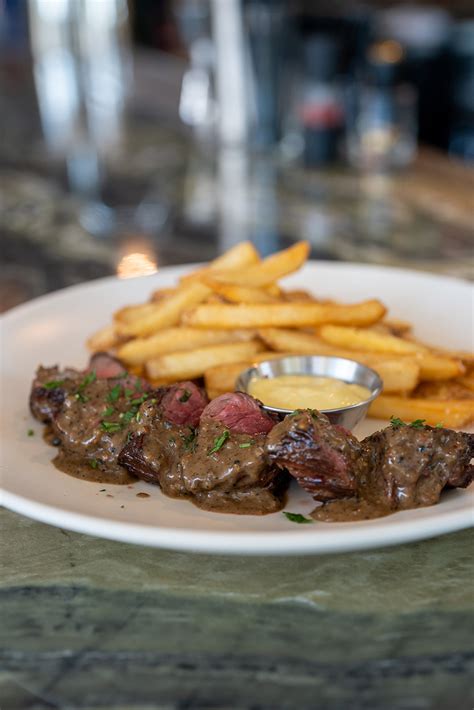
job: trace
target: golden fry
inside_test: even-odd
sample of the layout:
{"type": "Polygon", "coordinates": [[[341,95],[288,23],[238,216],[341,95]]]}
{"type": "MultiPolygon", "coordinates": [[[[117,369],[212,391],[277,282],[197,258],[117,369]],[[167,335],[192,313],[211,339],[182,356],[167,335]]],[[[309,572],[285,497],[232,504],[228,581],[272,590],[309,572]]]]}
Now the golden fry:
{"type": "Polygon", "coordinates": [[[146,370],[149,377],[156,378],[168,377],[176,380],[193,378],[202,376],[206,370],[219,364],[227,364],[252,359],[262,348],[259,342],[255,341],[228,344],[199,348],[192,351],[183,351],[166,354],[148,361],[146,365],[146,370]]]}
{"type": "Polygon", "coordinates": [[[331,345],[360,351],[377,352],[396,354],[409,354],[426,351],[426,348],[420,345],[389,334],[378,332],[374,330],[332,325],[326,325],[320,328],[319,333],[320,337],[326,342],[331,345]]]}
{"type": "Polygon", "coordinates": [[[203,301],[211,292],[209,288],[202,283],[193,281],[188,284],[186,284],[170,296],[150,305],[153,309],[145,315],[132,322],[117,325],[118,332],[122,335],[129,336],[147,336],[161,329],[176,325],[179,323],[182,313],[187,309],[203,301]]]}
{"type": "Polygon", "coordinates": [[[239,243],[212,261],[206,266],[181,277],[181,282],[184,283],[196,279],[201,279],[202,277],[218,270],[234,270],[246,268],[259,263],[261,258],[252,243],[248,241],[244,241],[239,243]]]}
{"type": "Polygon", "coordinates": [[[355,360],[375,370],[383,380],[385,392],[409,392],[419,383],[420,367],[414,357],[397,358],[392,355],[354,351],[335,347],[321,341],[317,336],[299,331],[276,329],[265,329],[259,331],[259,337],[270,347],[279,350],[300,354],[320,355],[342,357],[355,360]]]}
{"type": "Polygon", "coordinates": [[[457,428],[468,424],[474,421],[474,402],[470,400],[439,400],[416,398],[406,398],[398,396],[381,394],[371,405],[369,411],[369,416],[382,419],[388,419],[392,416],[397,417],[406,422],[410,422],[419,419],[425,419],[427,424],[434,426],[439,423],[448,428],[457,428]]]}
{"type": "Polygon", "coordinates": [[[113,324],[111,324],[102,328],[91,336],[87,341],[87,348],[93,352],[108,351],[116,347],[120,341],[113,324]]]}
{"type": "Polygon", "coordinates": [[[121,324],[131,323],[154,313],[156,308],[156,303],[145,303],[143,304],[139,304],[127,306],[124,307],[114,313],[114,319],[118,326],[121,324]]]}
{"type": "Polygon", "coordinates": [[[199,327],[224,328],[239,328],[292,327],[316,325],[327,323],[337,323],[359,325],[368,325],[382,318],[385,312],[385,308],[378,300],[369,300],[361,303],[347,305],[325,304],[302,302],[304,303],[258,304],[222,305],[216,304],[199,306],[183,316],[183,322],[190,326],[199,327]]]}
{"type": "Polygon", "coordinates": [[[310,248],[308,242],[299,242],[289,248],[276,253],[270,256],[256,264],[246,269],[224,271],[220,270],[215,272],[215,279],[228,283],[238,284],[244,286],[263,287],[272,284],[287,275],[299,269],[307,260],[310,248]]]}
{"type": "Polygon", "coordinates": [[[228,284],[214,280],[211,276],[203,278],[203,282],[216,294],[233,303],[275,303],[279,301],[278,297],[271,296],[266,290],[252,287],[241,286],[234,284],[228,284]]]}
{"type": "Polygon", "coordinates": [[[255,336],[255,331],[249,330],[211,330],[182,327],[164,328],[148,338],[136,338],[122,345],[117,352],[117,356],[126,364],[141,364],[162,354],[213,345],[252,340],[255,336]]]}

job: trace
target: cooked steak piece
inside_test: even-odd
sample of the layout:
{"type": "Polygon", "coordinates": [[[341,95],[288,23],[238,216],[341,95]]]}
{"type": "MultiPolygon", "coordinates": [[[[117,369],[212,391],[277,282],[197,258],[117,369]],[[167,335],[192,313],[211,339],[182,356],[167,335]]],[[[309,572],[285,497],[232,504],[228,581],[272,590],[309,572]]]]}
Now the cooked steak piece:
{"type": "Polygon", "coordinates": [[[98,352],[91,356],[87,371],[95,371],[96,375],[98,379],[105,379],[123,376],[126,370],[120,361],[116,358],[105,352],[98,352]]]}
{"type": "MultiPolygon", "coordinates": [[[[66,396],[69,391],[77,390],[86,374],[93,372],[97,379],[117,378],[125,375],[125,369],[117,359],[106,353],[97,353],[92,355],[88,367],[83,371],[71,368],[61,369],[57,366],[47,368],[40,366],[37,370],[30,394],[30,409],[34,417],[44,423],[49,423],[60,411],[66,396]]],[[[135,376],[130,376],[129,384],[133,386],[136,380],[135,376]]]]}
{"type": "Polygon", "coordinates": [[[262,514],[278,511],[283,506],[284,496],[288,483],[288,477],[268,462],[265,450],[265,433],[274,423],[254,399],[242,393],[232,393],[216,398],[205,408],[201,416],[199,429],[191,450],[182,457],[182,480],[187,491],[194,496],[194,503],[205,509],[224,512],[262,514]]]}
{"type": "Polygon", "coordinates": [[[235,392],[222,395],[214,399],[207,407],[202,416],[209,420],[214,420],[236,433],[248,434],[263,433],[268,433],[277,421],[269,415],[261,406],[257,400],[250,396],[241,392],[235,392]]]}
{"type": "Polygon", "coordinates": [[[206,395],[193,382],[184,382],[154,392],[151,399],[141,405],[139,422],[133,423],[129,440],[120,453],[118,461],[132,474],[148,482],[159,485],[166,494],[172,497],[186,497],[190,495],[182,482],[181,467],[182,457],[191,446],[195,436],[194,426],[198,423],[200,415],[207,403],[206,395]]]}
{"type": "Polygon", "coordinates": [[[40,366],[37,371],[31,389],[29,402],[32,415],[41,422],[46,424],[49,423],[60,410],[64,402],[67,392],[74,388],[78,379],[82,379],[81,373],[76,370],[71,369],[61,370],[56,366],[47,368],[40,366]]]}
{"type": "Polygon", "coordinates": [[[132,423],[139,415],[139,406],[153,394],[148,390],[143,391],[141,382],[134,377],[97,379],[93,371],[75,379],[75,388],[66,394],[62,406],[51,421],[51,428],[54,435],[61,442],[55,464],[59,469],[80,477],[116,483],[123,483],[129,480],[127,473],[118,463],[118,455],[125,443],[132,423]]]}
{"type": "Polygon", "coordinates": [[[401,426],[390,426],[382,431],[376,432],[362,441],[365,464],[358,481],[358,495],[376,506],[384,506],[392,510],[399,510],[432,505],[438,502],[442,491],[446,486],[455,487],[467,487],[474,478],[474,466],[470,463],[474,453],[474,434],[464,433],[442,428],[401,426]]]}
{"type": "Polygon", "coordinates": [[[446,487],[466,487],[474,478],[474,466],[470,463],[474,453],[474,435],[445,429],[426,426],[391,426],[366,438],[361,443],[342,428],[331,425],[323,414],[310,410],[304,410],[288,416],[269,433],[266,446],[269,459],[292,474],[301,486],[325,505],[314,512],[314,517],[321,520],[355,520],[382,516],[398,510],[431,505],[438,502],[441,492],[446,487]]]}
{"type": "Polygon", "coordinates": [[[165,389],[160,402],[164,419],[176,425],[196,427],[199,423],[200,418],[204,409],[208,404],[208,400],[204,391],[190,381],[184,381],[165,389]]]}
{"type": "Polygon", "coordinates": [[[360,442],[351,434],[342,428],[332,425],[325,415],[314,410],[302,410],[287,416],[270,431],[266,443],[266,449],[269,460],[279,467],[286,470],[298,481],[299,485],[309,492],[316,500],[323,501],[335,498],[354,495],[357,490],[357,478],[360,472],[362,463],[361,457],[362,449],[360,442]]]}

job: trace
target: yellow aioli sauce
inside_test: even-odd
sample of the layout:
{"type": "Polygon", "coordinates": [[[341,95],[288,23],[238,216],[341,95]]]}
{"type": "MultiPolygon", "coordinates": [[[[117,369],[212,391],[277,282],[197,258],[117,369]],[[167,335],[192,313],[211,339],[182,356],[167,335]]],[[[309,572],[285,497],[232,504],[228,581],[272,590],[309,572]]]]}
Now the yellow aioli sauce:
{"type": "Polygon", "coordinates": [[[270,407],[290,410],[307,408],[320,410],[344,407],[359,403],[369,398],[371,393],[369,389],[363,386],[355,384],[349,384],[337,378],[306,375],[282,375],[271,378],[254,378],[249,381],[248,393],[270,407]]]}

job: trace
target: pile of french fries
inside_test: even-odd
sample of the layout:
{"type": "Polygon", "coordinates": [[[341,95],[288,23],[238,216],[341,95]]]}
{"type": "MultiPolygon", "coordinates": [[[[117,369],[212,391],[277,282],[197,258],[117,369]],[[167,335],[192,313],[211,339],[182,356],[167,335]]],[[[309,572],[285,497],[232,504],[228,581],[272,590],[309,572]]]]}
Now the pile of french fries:
{"type": "Polygon", "coordinates": [[[371,405],[370,416],[386,419],[394,416],[406,421],[423,418],[428,424],[460,427],[474,421],[474,355],[467,353],[442,350],[422,343],[415,339],[410,324],[388,319],[385,306],[377,298],[347,305],[337,302],[321,300],[308,292],[286,290],[279,285],[280,279],[300,269],[308,259],[309,245],[303,241],[262,260],[250,242],[242,242],[202,268],[183,276],[176,288],[155,290],[148,303],[127,306],[114,314],[112,323],[93,335],[88,342],[89,350],[113,352],[130,371],[145,377],[156,386],[186,379],[203,378],[210,399],[233,389],[239,373],[254,363],[289,354],[335,355],[356,360],[376,369],[384,383],[384,393],[371,405]]]}

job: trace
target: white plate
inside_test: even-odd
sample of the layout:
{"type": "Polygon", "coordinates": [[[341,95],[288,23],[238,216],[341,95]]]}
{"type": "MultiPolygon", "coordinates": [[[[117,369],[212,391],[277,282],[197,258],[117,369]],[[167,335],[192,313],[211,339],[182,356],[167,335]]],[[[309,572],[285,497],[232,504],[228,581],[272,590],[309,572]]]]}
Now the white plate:
{"type": "MultiPolygon", "coordinates": [[[[163,269],[155,276],[123,281],[110,278],[57,292],[14,309],[2,318],[2,411],[1,450],[3,502],[6,507],[43,522],[96,536],[164,548],[219,553],[264,554],[326,553],[391,545],[430,537],[468,527],[473,523],[474,489],[449,491],[437,506],[403,512],[368,522],[298,525],[290,522],[280,513],[260,517],[227,515],[204,512],[186,501],[178,501],[163,496],[157,487],[140,482],[131,486],[110,486],[81,481],[61,473],[50,463],[54,451],[41,441],[41,427],[29,415],[27,403],[31,380],[38,363],[84,366],[88,357],[84,344],[87,336],[110,320],[111,313],[120,306],[145,300],[154,288],[173,284],[189,267],[163,269]],[[136,497],[139,491],[149,492],[150,498],[136,497]],[[27,437],[28,428],[34,428],[35,436],[27,437]]],[[[287,280],[289,286],[311,289],[319,295],[349,302],[376,296],[389,305],[391,315],[412,321],[420,337],[443,346],[468,349],[472,347],[472,287],[465,282],[402,270],[349,264],[318,263],[307,265],[303,271],[287,280]]],[[[314,505],[312,499],[294,485],[286,510],[308,513],[314,505]]],[[[364,435],[384,424],[368,419],[359,433],[364,435]]]]}

